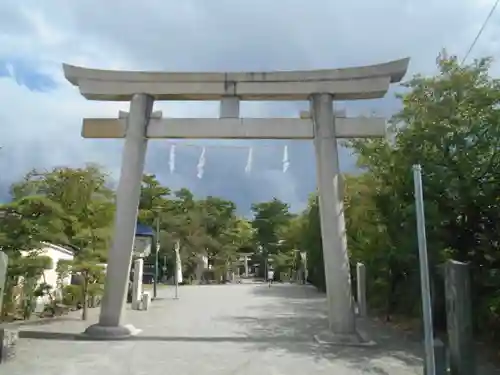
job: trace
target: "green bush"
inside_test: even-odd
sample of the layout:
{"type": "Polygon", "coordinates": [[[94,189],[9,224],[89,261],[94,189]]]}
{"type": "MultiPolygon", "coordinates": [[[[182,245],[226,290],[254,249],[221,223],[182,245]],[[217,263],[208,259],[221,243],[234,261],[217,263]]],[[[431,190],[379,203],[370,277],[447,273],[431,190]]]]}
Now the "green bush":
{"type": "Polygon", "coordinates": [[[82,287],[79,285],[67,285],[63,287],[63,291],[62,296],[63,294],[62,302],[63,304],[68,306],[75,307],[75,308],[83,304],[83,298],[82,287]]]}

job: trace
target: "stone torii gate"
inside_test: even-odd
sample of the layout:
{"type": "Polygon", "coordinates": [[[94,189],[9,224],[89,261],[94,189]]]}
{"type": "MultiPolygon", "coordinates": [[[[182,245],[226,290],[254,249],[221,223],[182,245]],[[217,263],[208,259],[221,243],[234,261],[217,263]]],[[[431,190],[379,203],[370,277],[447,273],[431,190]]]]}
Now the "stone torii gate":
{"type": "Polygon", "coordinates": [[[247,277],[249,276],[249,263],[248,265],[249,257],[253,254],[249,253],[241,253],[240,256],[239,261],[243,260],[244,270],[244,276],[247,277]]]}
{"type": "Polygon", "coordinates": [[[382,118],[357,118],[335,117],[332,101],[379,98],[385,95],[391,83],[399,82],[406,73],[409,62],[407,58],[378,65],[331,70],[224,73],[181,73],[114,71],[99,70],[63,65],[65,76],[69,82],[78,87],[82,95],[89,100],[118,101],[130,101],[130,113],[121,113],[118,119],[84,119],[82,134],[84,138],[124,138],[125,142],[116,200],[116,211],[113,242],[110,250],[104,295],[98,323],[87,328],[84,334],[97,339],[125,338],[134,333],[134,328],[123,324],[123,312],[134,237],[147,140],[156,138],[229,139],[314,139],[321,226],[327,293],[330,336],[342,338],[356,337],[356,332],[347,248],[337,145],[337,138],[385,137],[386,121],[382,118]],[[239,118],[239,100],[268,101],[310,101],[309,115],[298,118],[239,118]],[[161,113],[152,111],[154,100],[181,100],[220,101],[220,118],[162,118],[161,113]]]}

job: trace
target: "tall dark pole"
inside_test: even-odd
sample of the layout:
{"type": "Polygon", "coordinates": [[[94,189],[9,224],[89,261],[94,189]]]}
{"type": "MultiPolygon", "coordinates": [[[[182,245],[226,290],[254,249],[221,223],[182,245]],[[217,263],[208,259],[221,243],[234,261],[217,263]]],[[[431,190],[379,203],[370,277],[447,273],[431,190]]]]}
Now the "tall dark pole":
{"type": "Polygon", "coordinates": [[[166,283],[167,279],[167,257],[168,256],[164,255],[163,260],[163,270],[162,277],[164,281],[162,282],[166,283]]]}
{"type": "Polygon", "coordinates": [[[159,231],[160,225],[159,212],[157,213],[156,222],[156,239],[155,260],[154,280],[153,287],[153,293],[155,300],[157,297],[157,292],[158,272],[159,254],[160,244],[159,235],[160,229],[159,231]]]}
{"type": "Polygon", "coordinates": [[[269,270],[268,259],[268,251],[267,246],[264,250],[264,277],[265,281],[268,281],[268,274],[269,270]]]}

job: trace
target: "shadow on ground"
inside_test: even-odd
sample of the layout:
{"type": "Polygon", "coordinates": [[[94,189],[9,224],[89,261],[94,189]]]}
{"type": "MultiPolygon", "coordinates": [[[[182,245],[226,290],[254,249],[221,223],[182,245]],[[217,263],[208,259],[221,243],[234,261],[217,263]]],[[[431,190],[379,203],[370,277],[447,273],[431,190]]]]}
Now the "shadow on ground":
{"type": "Polygon", "coordinates": [[[328,327],[324,294],[317,292],[315,288],[309,286],[299,287],[291,285],[278,284],[270,287],[265,286],[254,288],[254,296],[261,298],[271,297],[269,303],[258,305],[258,312],[249,307],[248,316],[227,317],[236,321],[242,332],[254,339],[254,343],[261,350],[281,349],[299,354],[312,356],[318,359],[341,359],[349,363],[353,368],[364,369],[369,368],[379,374],[391,374],[384,369],[393,366],[400,367],[406,366],[418,368],[422,365],[422,349],[419,343],[412,342],[388,327],[379,322],[368,320],[358,320],[358,327],[367,334],[369,338],[375,341],[378,345],[370,347],[352,347],[318,344],[314,339],[314,335],[327,331],[328,327]],[[281,340],[265,340],[272,338],[281,340]]]}
{"type": "MultiPolygon", "coordinates": [[[[260,297],[267,297],[289,299],[310,299],[314,297],[313,293],[311,293],[311,289],[317,290],[309,285],[302,285],[283,283],[273,283],[270,288],[267,283],[263,283],[256,284],[256,288],[253,290],[253,294],[260,297]]],[[[318,294],[318,299],[322,296],[319,292],[315,292],[318,294]]]]}
{"type": "MultiPolygon", "coordinates": [[[[280,284],[269,287],[261,287],[254,289],[254,296],[261,298],[271,297],[270,302],[264,305],[266,311],[262,313],[263,306],[258,306],[261,311],[258,317],[251,317],[251,311],[248,316],[234,317],[250,337],[279,337],[288,338],[272,343],[262,340],[254,343],[262,350],[280,349],[313,356],[317,358],[334,359],[339,358],[347,361],[356,368],[369,368],[379,374],[392,374],[385,370],[385,365],[378,368],[378,364],[387,364],[391,363],[396,367],[407,366],[421,369],[423,353],[422,338],[417,334],[409,335],[376,319],[357,319],[357,327],[378,345],[371,347],[347,347],[320,345],[314,340],[313,336],[328,329],[325,296],[314,288],[305,286],[301,288],[280,284]]],[[[478,375],[499,375],[500,371],[482,359],[478,363],[478,375]]]]}
{"type": "MultiPolygon", "coordinates": [[[[108,341],[143,341],[176,342],[204,342],[221,343],[225,342],[232,343],[259,343],[259,342],[272,344],[287,341],[290,339],[286,337],[262,337],[240,336],[214,336],[210,337],[204,336],[165,336],[137,335],[125,339],[107,340],[108,341]]],[[[60,332],[39,331],[31,330],[24,330],[19,332],[19,337],[27,339],[49,340],[66,341],[96,341],[96,340],[80,334],[60,332]]]]}
{"type": "MultiPolygon", "coordinates": [[[[415,345],[396,335],[377,323],[370,321],[359,322],[362,327],[378,345],[373,347],[355,347],[320,345],[314,340],[314,335],[326,331],[328,327],[324,294],[318,293],[314,287],[282,284],[277,284],[270,287],[266,284],[256,285],[252,290],[255,299],[262,299],[256,303],[246,306],[243,314],[236,316],[230,313],[212,318],[213,324],[226,323],[237,329],[227,336],[174,336],[138,335],[126,340],[142,342],[147,341],[188,343],[203,342],[216,344],[221,343],[231,343],[249,345],[260,351],[283,351],[300,356],[310,357],[317,361],[341,361],[348,367],[369,373],[384,375],[397,373],[408,374],[407,368],[421,368],[420,345],[415,345]],[[404,371],[399,373],[398,368],[404,371]]],[[[75,333],[32,330],[23,330],[19,332],[20,338],[45,340],[74,341],[90,340],[86,337],[75,333]]]]}
{"type": "MultiPolygon", "coordinates": [[[[219,343],[229,343],[248,345],[260,351],[269,351],[286,352],[299,356],[312,358],[316,361],[342,361],[345,365],[362,373],[385,374],[422,374],[422,347],[420,340],[416,341],[393,327],[372,319],[358,320],[358,327],[378,344],[371,347],[354,347],[322,345],[315,341],[314,335],[327,331],[328,327],[325,296],[312,287],[282,284],[273,285],[269,288],[266,284],[258,284],[251,288],[253,297],[246,301],[254,300],[256,303],[245,304],[245,308],[237,310],[237,316],[229,306],[228,312],[213,317],[207,324],[227,324],[234,329],[227,336],[197,336],[139,335],[126,340],[141,342],[211,343],[215,345],[219,343]]],[[[72,341],[90,340],[80,334],[23,329],[19,333],[21,338],[47,340],[72,341]]],[[[494,369],[481,370],[477,374],[499,374],[494,369]]],[[[156,308],[165,308],[163,304],[156,308]]]]}

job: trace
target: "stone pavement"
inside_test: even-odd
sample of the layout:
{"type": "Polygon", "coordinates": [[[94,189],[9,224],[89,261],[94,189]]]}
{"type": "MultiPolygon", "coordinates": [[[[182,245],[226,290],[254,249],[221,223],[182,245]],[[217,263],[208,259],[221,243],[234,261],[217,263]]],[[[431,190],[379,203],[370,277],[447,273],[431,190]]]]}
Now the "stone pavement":
{"type": "Polygon", "coordinates": [[[314,341],[313,335],[326,329],[325,298],[310,286],[288,285],[274,285],[269,289],[266,284],[238,284],[230,285],[184,286],[180,288],[180,299],[173,300],[173,287],[159,288],[159,300],[154,301],[149,312],[127,310],[127,321],[144,331],[133,340],[108,342],[75,341],[73,333],[79,333],[97,317],[97,310],[92,310],[91,320],[85,323],[77,320],[60,321],[41,326],[22,327],[22,337],[19,341],[17,359],[0,367],[0,375],[50,375],[54,374],[77,375],[154,375],[158,374],[201,375],[256,375],[334,374],[351,375],[358,374],[399,375],[422,374],[419,345],[404,341],[394,333],[373,323],[365,325],[379,345],[365,348],[321,346],[314,341]]]}

